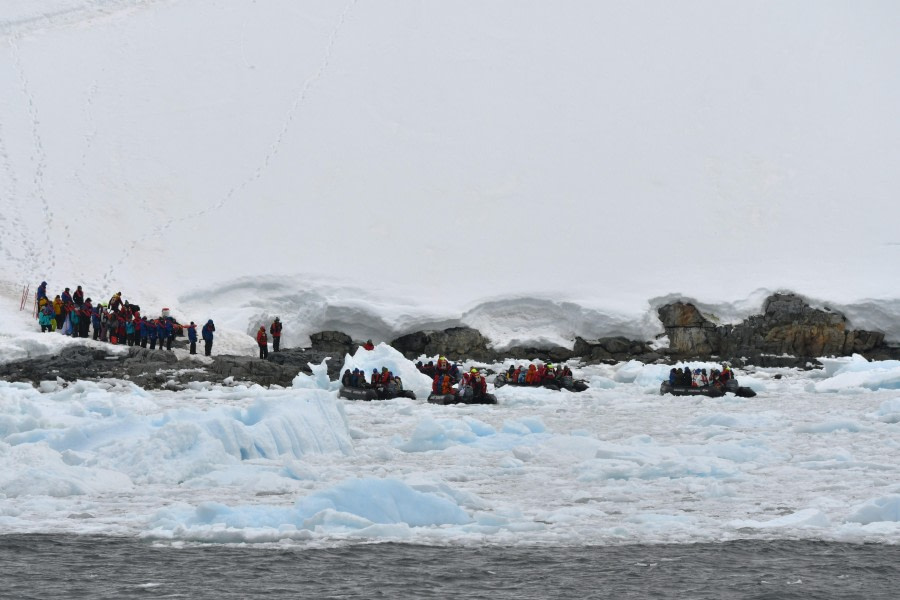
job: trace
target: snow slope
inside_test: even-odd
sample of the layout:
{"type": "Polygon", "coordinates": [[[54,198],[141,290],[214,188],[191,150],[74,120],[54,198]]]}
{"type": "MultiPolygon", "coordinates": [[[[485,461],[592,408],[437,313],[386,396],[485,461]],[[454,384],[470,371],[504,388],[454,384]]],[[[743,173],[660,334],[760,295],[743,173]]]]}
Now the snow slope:
{"type": "Polygon", "coordinates": [[[7,0],[0,10],[0,185],[0,282],[11,304],[23,284],[49,280],[52,291],[78,283],[102,299],[119,290],[145,306],[171,306],[195,321],[216,316],[238,333],[272,314],[284,315],[289,344],[331,324],[361,337],[386,338],[421,326],[464,323],[479,327],[501,346],[530,340],[569,344],[573,333],[648,336],[659,330],[651,315],[656,299],[677,293],[714,306],[722,316],[757,311],[758,290],[788,289],[847,308],[854,325],[881,329],[898,338],[896,192],[900,187],[900,61],[897,6],[819,2],[814,7],[766,2],[743,6],[716,3],[496,2],[216,2],[212,0],[49,0],[39,3],[7,0]]]}

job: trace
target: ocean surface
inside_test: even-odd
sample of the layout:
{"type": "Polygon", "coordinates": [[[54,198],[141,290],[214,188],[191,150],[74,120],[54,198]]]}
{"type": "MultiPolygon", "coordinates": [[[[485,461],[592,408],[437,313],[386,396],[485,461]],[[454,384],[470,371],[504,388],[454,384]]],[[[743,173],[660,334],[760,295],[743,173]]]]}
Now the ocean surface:
{"type": "Polygon", "coordinates": [[[72,535],[0,535],[0,595],[4,598],[299,598],[606,598],[804,598],[897,598],[900,578],[900,546],[792,541],[739,541],[713,544],[600,546],[596,547],[443,547],[396,544],[369,544],[330,549],[317,549],[208,545],[170,546],[132,538],[72,535]]]}

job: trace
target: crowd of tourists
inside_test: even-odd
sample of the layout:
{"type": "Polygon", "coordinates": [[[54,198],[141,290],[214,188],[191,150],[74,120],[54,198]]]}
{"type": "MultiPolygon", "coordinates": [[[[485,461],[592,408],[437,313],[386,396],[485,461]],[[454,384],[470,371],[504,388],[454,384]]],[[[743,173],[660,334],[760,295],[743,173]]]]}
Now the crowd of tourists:
{"type": "MultiPolygon", "coordinates": [[[[73,337],[88,338],[117,345],[138,346],[155,350],[171,350],[176,337],[186,335],[190,354],[196,354],[198,338],[197,325],[192,321],[187,325],[180,324],[164,309],[159,317],[148,317],[143,314],[139,305],[124,299],[121,292],[115,292],[106,303],[93,301],[91,297],[86,297],[81,285],[76,286],[74,292],[67,286],[51,300],[47,290],[47,281],[42,281],[37,290],[35,298],[38,321],[42,332],[56,332],[73,337]]],[[[214,320],[209,319],[201,329],[200,336],[203,340],[205,356],[211,356],[215,330],[214,320]]],[[[275,318],[269,329],[273,342],[274,351],[279,352],[282,327],[279,316],[275,318]]],[[[268,357],[268,338],[264,326],[257,335],[257,342],[260,346],[260,358],[268,357]]]]}

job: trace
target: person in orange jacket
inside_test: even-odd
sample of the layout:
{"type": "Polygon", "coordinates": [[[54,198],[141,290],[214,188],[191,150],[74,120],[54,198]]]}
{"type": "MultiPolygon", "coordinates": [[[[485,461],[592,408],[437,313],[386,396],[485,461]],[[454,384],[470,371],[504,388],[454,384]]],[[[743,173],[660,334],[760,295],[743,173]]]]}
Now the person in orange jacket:
{"type": "Polygon", "coordinates": [[[266,359],[268,355],[268,337],[264,326],[260,326],[256,336],[256,340],[259,346],[260,359],[266,359]]]}
{"type": "Polygon", "coordinates": [[[452,378],[447,374],[437,374],[434,378],[432,388],[433,393],[440,394],[454,394],[455,392],[452,386],[453,384],[452,378]]]}

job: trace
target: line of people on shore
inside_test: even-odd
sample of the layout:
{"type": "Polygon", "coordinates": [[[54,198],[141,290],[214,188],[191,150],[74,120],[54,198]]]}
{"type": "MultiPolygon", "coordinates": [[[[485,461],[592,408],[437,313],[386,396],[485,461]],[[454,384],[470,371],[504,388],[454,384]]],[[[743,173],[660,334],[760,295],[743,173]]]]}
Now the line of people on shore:
{"type": "MultiPolygon", "coordinates": [[[[83,287],[78,285],[73,293],[68,286],[51,301],[47,293],[47,282],[43,280],[38,287],[35,298],[38,321],[42,332],[55,332],[74,337],[88,338],[92,330],[94,340],[117,344],[147,348],[171,350],[175,337],[184,335],[188,337],[189,354],[196,354],[198,341],[197,326],[192,320],[186,327],[180,324],[163,309],[161,317],[149,318],[141,314],[140,306],[123,299],[121,292],[116,292],[106,304],[100,303],[94,304],[90,297],[85,298],[83,287]]],[[[205,356],[211,356],[216,324],[210,318],[201,329],[200,336],[203,340],[205,356]]],[[[275,317],[267,332],[272,335],[273,351],[279,352],[283,327],[279,317],[275,317]]],[[[260,350],[260,359],[268,358],[268,334],[262,325],[256,337],[260,350]]]]}
{"type": "MultiPolygon", "coordinates": [[[[117,292],[105,303],[94,304],[92,298],[86,297],[82,286],[78,285],[73,293],[68,286],[51,301],[47,293],[47,282],[43,280],[35,293],[39,324],[42,332],[56,332],[73,337],[88,338],[117,345],[138,346],[151,349],[171,350],[176,336],[187,334],[190,354],[196,354],[197,326],[192,320],[186,327],[180,324],[164,309],[159,317],[149,318],[141,314],[140,306],[123,299],[121,292],[117,292]]],[[[215,327],[211,318],[202,329],[206,355],[210,357],[214,336],[215,327]]]]}

